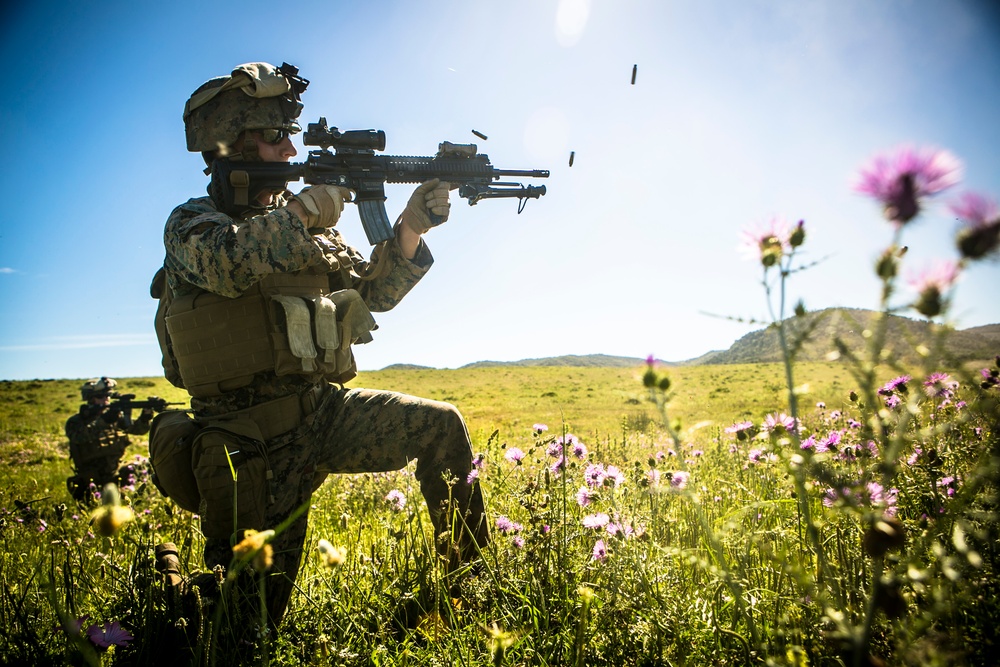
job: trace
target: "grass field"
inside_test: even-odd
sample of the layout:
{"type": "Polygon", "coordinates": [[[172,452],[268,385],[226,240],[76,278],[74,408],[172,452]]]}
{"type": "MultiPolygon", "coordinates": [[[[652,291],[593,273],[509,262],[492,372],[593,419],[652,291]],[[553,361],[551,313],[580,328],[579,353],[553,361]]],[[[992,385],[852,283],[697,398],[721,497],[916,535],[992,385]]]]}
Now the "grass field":
{"type": "MultiPolygon", "coordinates": [[[[332,477],[314,496],[308,556],[280,635],[259,639],[254,659],[260,664],[432,665],[623,664],[664,665],[751,664],[988,664],[1000,617],[995,578],[996,405],[971,376],[953,370],[947,396],[931,394],[915,374],[900,408],[880,408],[882,433],[865,426],[874,414],[844,364],[796,365],[800,427],[777,427],[789,399],[782,364],[669,368],[670,390],[657,389],[665,371],[646,369],[508,368],[365,372],[352,385],[396,390],[455,403],[466,416],[477,453],[495,539],[483,556],[482,566],[456,594],[431,556],[426,511],[411,472],[332,477]],[[315,547],[323,538],[338,556],[325,561],[315,547]],[[405,505],[387,502],[390,490],[401,492],[405,505]]],[[[69,469],[62,427],[79,405],[79,380],[0,382],[0,537],[3,541],[0,660],[7,664],[152,664],[186,641],[190,664],[227,664],[193,628],[194,619],[164,597],[153,566],[153,544],[177,542],[186,574],[200,569],[199,523],[143,482],[122,490],[122,501],[136,517],[110,536],[102,535],[88,508],[72,504],[63,484],[69,469]],[[105,649],[78,626],[116,631],[125,629],[133,639],[105,649]]],[[[124,379],[121,391],[181,401],[186,395],[160,379],[124,379]]],[[[129,453],[143,470],[145,442],[135,437],[129,453]]],[[[215,616],[200,621],[206,629],[226,622],[215,616]]]]}

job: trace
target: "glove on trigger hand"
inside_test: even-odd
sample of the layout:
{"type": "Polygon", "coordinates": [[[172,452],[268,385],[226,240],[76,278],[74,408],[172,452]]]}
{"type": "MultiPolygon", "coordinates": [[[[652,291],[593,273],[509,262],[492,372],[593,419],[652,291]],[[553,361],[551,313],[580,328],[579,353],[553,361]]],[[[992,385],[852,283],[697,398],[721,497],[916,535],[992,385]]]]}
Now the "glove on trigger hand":
{"type": "Polygon", "coordinates": [[[290,201],[297,201],[305,211],[306,218],[303,222],[310,232],[316,231],[320,232],[327,228],[335,226],[339,219],[345,201],[351,201],[351,190],[331,185],[318,185],[305,188],[296,195],[292,197],[290,201]]]}
{"type": "Polygon", "coordinates": [[[403,222],[418,234],[423,234],[432,227],[442,224],[448,219],[450,208],[449,194],[450,184],[439,179],[433,179],[418,186],[411,196],[403,213],[403,222]],[[434,214],[437,219],[433,221],[430,214],[434,214]]]}
{"type": "Polygon", "coordinates": [[[121,413],[120,408],[116,407],[112,407],[107,410],[101,415],[101,419],[110,425],[115,425],[119,420],[121,413]]]}

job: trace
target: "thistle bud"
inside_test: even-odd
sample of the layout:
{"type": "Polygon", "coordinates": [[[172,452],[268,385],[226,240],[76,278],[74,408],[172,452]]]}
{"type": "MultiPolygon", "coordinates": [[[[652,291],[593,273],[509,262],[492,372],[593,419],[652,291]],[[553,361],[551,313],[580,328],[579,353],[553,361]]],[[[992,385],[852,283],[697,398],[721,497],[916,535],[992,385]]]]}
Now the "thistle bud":
{"type": "Polygon", "coordinates": [[[884,252],[876,262],[876,274],[885,281],[893,278],[897,275],[898,267],[898,263],[894,248],[890,248],[884,252]]]}
{"type": "Polygon", "coordinates": [[[792,232],[789,237],[789,243],[791,247],[798,247],[802,245],[805,239],[804,220],[800,220],[792,232]]]}
{"type": "Polygon", "coordinates": [[[932,285],[925,288],[920,294],[917,300],[912,307],[918,312],[928,318],[932,318],[937,316],[942,312],[944,305],[941,293],[937,286],[932,285]]]}

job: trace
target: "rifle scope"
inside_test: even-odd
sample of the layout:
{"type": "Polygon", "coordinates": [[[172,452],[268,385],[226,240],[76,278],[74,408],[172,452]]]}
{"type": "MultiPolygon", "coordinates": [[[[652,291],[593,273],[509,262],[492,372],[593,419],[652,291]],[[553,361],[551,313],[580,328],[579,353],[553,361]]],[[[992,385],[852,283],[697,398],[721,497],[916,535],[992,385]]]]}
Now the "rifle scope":
{"type": "Polygon", "coordinates": [[[348,150],[381,151],[385,149],[386,136],[383,130],[352,130],[341,132],[335,127],[329,128],[325,118],[321,117],[317,123],[309,123],[306,131],[303,135],[303,144],[307,146],[317,146],[325,150],[332,146],[336,150],[344,149],[348,150]]]}

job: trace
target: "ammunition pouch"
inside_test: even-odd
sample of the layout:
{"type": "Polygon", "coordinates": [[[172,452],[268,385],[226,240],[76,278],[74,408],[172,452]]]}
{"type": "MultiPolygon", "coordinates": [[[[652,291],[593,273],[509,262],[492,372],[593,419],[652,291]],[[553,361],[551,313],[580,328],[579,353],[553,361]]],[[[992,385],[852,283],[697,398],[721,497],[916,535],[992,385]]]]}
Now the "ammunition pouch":
{"type": "Polygon", "coordinates": [[[154,483],[163,495],[170,497],[183,509],[201,515],[203,535],[210,538],[227,538],[236,531],[248,528],[264,529],[265,510],[271,499],[270,486],[272,475],[268,455],[276,440],[303,425],[316,410],[323,396],[326,385],[317,385],[303,395],[295,394],[203,421],[196,421],[184,411],[166,411],[156,416],[151,427],[149,444],[154,483]]]}
{"type": "Polygon", "coordinates": [[[192,442],[201,427],[186,411],[164,411],[157,415],[152,422],[149,435],[150,462],[153,470],[152,481],[161,494],[172,499],[183,509],[195,513],[199,511],[200,497],[194,475],[192,456],[192,442]]]}
{"type": "Polygon", "coordinates": [[[240,297],[230,298],[202,292],[174,298],[163,320],[171,358],[175,362],[184,386],[192,396],[202,398],[215,396],[249,385],[258,372],[270,371],[279,376],[301,375],[315,382],[347,382],[357,374],[351,344],[369,342],[377,325],[359,293],[351,288],[329,294],[327,274],[276,274],[268,276],[240,297]]]}
{"type": "Polygon", "coordinates": [[[264,530],[266,508],[270,498],[270,482],[272,475],[267,457],[267,449],[260,427],[246,415],[235,419],[211,422],[195,436],[192,448],[195,481],[200,498],[198,512],[201,516],[201,529],[207,539],[226,539],[244,529],[264,530]]]}

